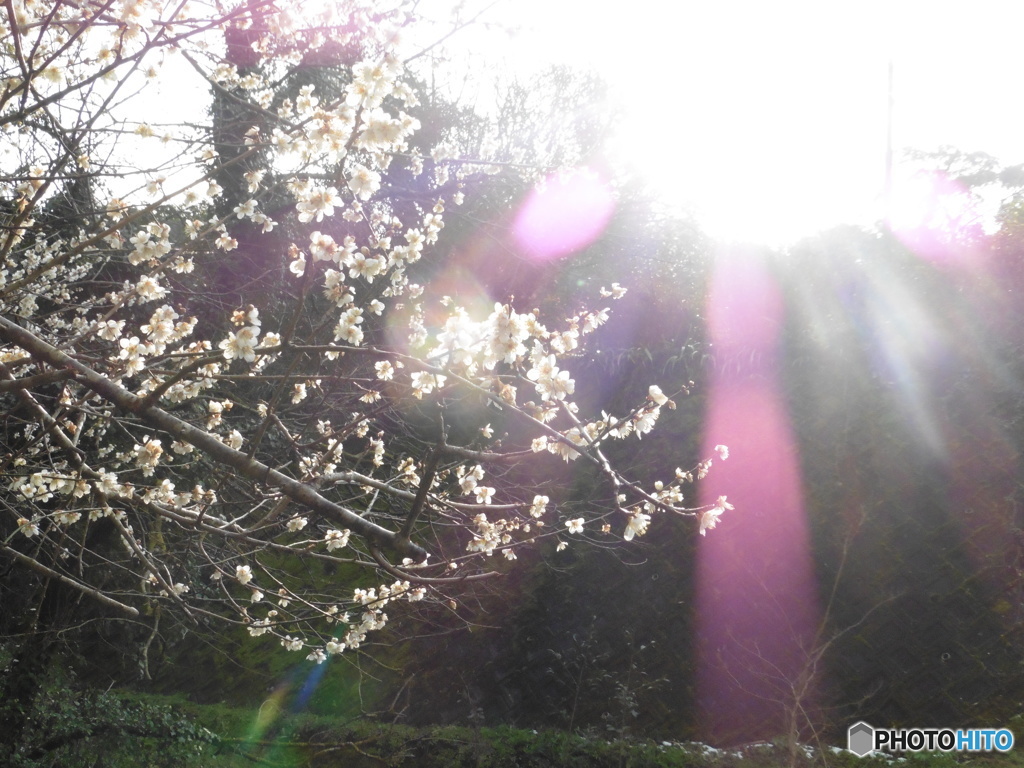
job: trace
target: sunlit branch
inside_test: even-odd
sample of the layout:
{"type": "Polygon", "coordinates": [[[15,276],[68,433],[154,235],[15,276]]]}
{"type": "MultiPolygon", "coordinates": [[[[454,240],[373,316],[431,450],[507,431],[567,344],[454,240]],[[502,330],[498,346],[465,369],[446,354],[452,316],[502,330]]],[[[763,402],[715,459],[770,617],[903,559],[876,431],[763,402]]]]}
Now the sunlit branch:
{"type": "MultiPolygon", "coordinates": [[[[414,501],[418,498],[418,494],[411,491],[401,489],[354,471],[344,471],[321,475],[320,480],[325,483],[343,483],[371,487],[387,493],[396,497],[414,501]]],[[[430,501],[437,505],[449,507],[456,510],[478,512],[482,509],[508,511],[522,509],[524,505],[520,504],[491,504],[484,507],[478,504],[456,502],[449,499],[427,494],[430,501]]]]}
{"type": "Polygon", "coordinates": [[[370,547],[370,553],[376,562],[384,571],[397,578],[413,582],[430,585],[450,585],[485,580],[501,576],[500,572],[487,572],[468,574],[456,577],[424,577],[399,568],[390,563],[376,548],[370,547]]]}

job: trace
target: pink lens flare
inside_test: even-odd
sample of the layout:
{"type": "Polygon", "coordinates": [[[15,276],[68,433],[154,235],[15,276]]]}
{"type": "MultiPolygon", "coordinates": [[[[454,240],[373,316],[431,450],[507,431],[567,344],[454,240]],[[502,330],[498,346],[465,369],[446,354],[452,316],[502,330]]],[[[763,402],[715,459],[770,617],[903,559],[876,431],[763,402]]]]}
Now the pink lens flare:
{"type": "Polygon", "coordinates": [[[597,240],[605,230],[615,208],[615,200],[608,184],[595,172],[585,169],[578,169],[573,171],[548,177],[543,185],[532,191],[519,209],[512,226],[512,235],[517,244],[529,258],[539,261],[559,259],[582,250],[597,240]]]}
{"type": "MultiPolygon", "coordinates": [[[[728,460],[715,459],[710,475],[698,485],[700,503],[707,506],[724,494],[736,508],[723,514],[720,525],[699,542],[697,591],[698,655],[698,707],[706,739],[756,738],[781,732],[785,698],[804,674],[820,617],[799,466],[799,452],[778,377],[778,343],[784,314],[780,290],[758,256],[741,253],[720,257],[709,294],[708,319],[716,366],[712,380],[701,455],[713,457],[715,444],[726,444],[731,451],[728,460]]],[[[817,697],[813,680],[808,684],[803,705],[812,708],[817,697]]]]}

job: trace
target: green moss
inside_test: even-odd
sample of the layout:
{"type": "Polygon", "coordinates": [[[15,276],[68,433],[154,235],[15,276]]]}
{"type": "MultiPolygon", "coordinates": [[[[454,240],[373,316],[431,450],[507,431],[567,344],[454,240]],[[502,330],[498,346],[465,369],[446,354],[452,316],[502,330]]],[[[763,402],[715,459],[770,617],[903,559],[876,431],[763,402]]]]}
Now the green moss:
{"type": "MultiPolygon", "coordinates": [[[[734,751],[714,750],[699,744],[658,743],[641,739],[605,740],[559,731],[533,731],[504,727],[489,728],[447,727],[416,728],[364,720],[346,721],[317,715],[280,713],[269,726],[258,732],[252,726],[260,717],[258,710],[194,704],[175,698],[130,695],[122,700],[175,711],[175,715],[216,733],[215,740],[184,762],[174,763],[182,768],[238,768],[256,763],[290,766],[294,768],[377,768],[383,765],[398,768],[889,768],[896,765],[905,768],[1021,768],[1024,764],[1014,753],[969,755],[917,753],[898,759],[875,757],[862,759],[844,751],[825,750],[809,756],[800,750],[794,762],[783,744],[761,744],[734,751]]],[[[118,759],[116,750],[108,765],[130,765],[118,759]]]]}

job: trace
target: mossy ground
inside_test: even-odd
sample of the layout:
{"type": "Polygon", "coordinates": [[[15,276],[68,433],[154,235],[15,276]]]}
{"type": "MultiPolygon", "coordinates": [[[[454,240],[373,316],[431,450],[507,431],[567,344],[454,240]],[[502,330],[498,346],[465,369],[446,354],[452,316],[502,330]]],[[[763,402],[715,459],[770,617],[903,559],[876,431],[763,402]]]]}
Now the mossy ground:
{"type": "Polygon", "coordinates": [[[431,727],[415,728],[360,719],[345,721],[340,718],[279,712],[270,698],[258,709],[196,704],[179,697],[126,694],[119,697],[128,712],[134,707],[165,710],[196,726],[189,733],[202,735],[190,748],[160,753],[149,738],[144,746],[129,736],[114,746],[104,745],[101,755],[91,755],[86,744],[79,744],[74,755],[50,755],[61,765],[102,765],[108,768],[137,768],[142,751],[151,756],[144,764],[172,768],[239,768],[260,765],[288,768],[413,768],[678,768],[889,768],[894,765],[906,768],[1023,768],[1024,761],[1019,750],[998,754],[911,754],[903,758],[859,758],[842,750],[800,748],[794,758],[784,745],[765,743],[721,751],[696,743],[655,742],[647,740],[608,740],[557,731],[537,731],[508,728],[431,727]]]}

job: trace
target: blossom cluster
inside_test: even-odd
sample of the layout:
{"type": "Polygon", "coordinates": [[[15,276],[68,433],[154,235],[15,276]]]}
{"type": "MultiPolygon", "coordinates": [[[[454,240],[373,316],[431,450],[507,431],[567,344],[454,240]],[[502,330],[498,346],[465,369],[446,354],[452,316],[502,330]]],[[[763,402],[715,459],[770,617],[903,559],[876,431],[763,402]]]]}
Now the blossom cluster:
{"type": "Polygon", "coordinates": [[[579,361],[627,289],[615,282],[592,297],[599,303],[551,320],[513,300],[439,295],[428,263],[445,256],[438,243],[474,168],[496,169],[485,149],[468,164],[454,137],[423,149],[416,92],[400,48],[405,11],[383,12],[369,0],[345,0],[308,13],[232,0],[201,10],[158,0],[119,0],[102,4],[11,2],[0,34],[19,43],[0,48],[5,80],[0,116],[16,140],[0,158],[0,365],[10,453],[4,489],[11,541],[74,584],[90,542],[81,525],[99,520],[116,532],[124,551],[111,570],[126,576],[118,587],[80,585],[130,613],[162,600],[186,610],[201,592],[204,611],[243,620],[252,636],[268,635],[317,662],[360,645],[388,623],[387,604],[449,599],[440,585],[492,574],[496,551],[507,561],[549,540],[560,550],[578,537],[639,538],[663,511],[689,516],[705,534],[731,506],[724,496],[709,508],[685,508],[681,486],[706,472],[711,460],[650,488],[619,473],[602,453],[606,440],[644,439],[675,401],[653,385],[623,412],[586,415],[575,401],[579,361]],[[166,78],[165,61],[182,59],[201,74],[216,103],[211,124],[181,128],[160,116],[120,111],[114,94],[166,78]],[[617,494],[591,507],[513,479],[509,464],[549,461],[591,461],[617,494]],[[328,568],[369,569],[397,580],[341,598],[297,577],[303,560],[328,568]],[[312,84],[296,74],[313,51],[329,59],[336,77],[312,84]],[[448,426],[465,403],[480,403],[487,412],[460,437],[448,426]],[[226,41],[238,31],[250,32],[251,44],[241,53],[226,41]],[[120,603],[128,586],[139,587],[131,605],[120,603]],[[508,434],[498,421],[520,424],[508,434]]]}

